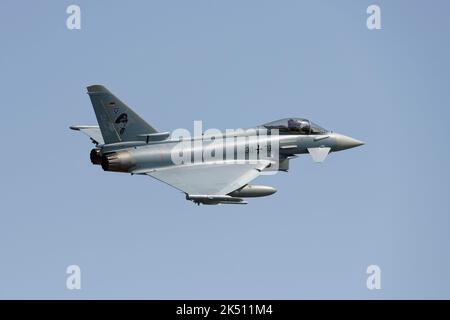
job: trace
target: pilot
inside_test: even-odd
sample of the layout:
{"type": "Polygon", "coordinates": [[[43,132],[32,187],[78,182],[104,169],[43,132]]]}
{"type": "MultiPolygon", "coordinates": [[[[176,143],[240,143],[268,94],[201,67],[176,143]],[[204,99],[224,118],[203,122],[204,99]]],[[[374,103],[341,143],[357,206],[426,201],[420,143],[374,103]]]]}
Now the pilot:
{"type": "Polygon", "coordinates": [[[309,134],[310,132],[310,125],[308,120],[304,120],[300,121],[300,131],[304,134],[309,134]]]}
{"type": "Polygon", "coordinates": [[[296,131],[298,127],[298,123],[297,121],[293,119],[289,119],[288,122],[288,127],[289,131],[296,131]]]}
{"type": "Polygon", "coordinates": [[[288,130],[291,131],[295,131],[300,133],[301,134],[309,134],[310,128],[308,120],[290,119],[288,121],[288,130]]]}

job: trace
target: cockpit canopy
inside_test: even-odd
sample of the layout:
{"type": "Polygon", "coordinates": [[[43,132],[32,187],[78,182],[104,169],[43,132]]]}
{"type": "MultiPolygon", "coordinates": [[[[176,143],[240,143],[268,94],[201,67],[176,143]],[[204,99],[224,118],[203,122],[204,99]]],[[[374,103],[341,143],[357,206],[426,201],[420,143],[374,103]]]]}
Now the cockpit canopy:
{"type": "Polygon", "coordinates": [[[286,118],[264,124],[263,127],[270,129],[278,129],[280,134],[304,135],[317,134],[323,134],[329,131],[312,122],[306,119],[300,118],[286,118]]]}

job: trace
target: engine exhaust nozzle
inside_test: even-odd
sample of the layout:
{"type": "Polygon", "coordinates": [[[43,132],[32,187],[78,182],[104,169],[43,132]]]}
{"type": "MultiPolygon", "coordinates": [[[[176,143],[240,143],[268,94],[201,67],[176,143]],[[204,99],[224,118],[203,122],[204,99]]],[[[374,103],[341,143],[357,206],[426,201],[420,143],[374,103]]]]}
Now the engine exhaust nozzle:
{"type": "Polygon", "coordinates": [[[90,153],[90,159],[92,164],[97,165],[101,165],[102,160],[101,153],[99,149],[92,149],[90,153]]]}
{"type": "Polygon", "coordinates": [[[115,152],[103,155],[101,159],[101,165],[103,170],[107,171],[124,172],[128,172],[134,167],[135,163],[133,157],[129,152],[125,151],[118,151],[120,152],[115,152]]]}

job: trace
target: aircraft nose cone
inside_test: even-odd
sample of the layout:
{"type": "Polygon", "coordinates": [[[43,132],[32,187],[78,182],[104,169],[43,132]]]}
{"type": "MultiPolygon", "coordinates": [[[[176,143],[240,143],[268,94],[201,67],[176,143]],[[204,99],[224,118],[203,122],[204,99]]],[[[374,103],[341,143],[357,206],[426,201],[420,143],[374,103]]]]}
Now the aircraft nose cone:
{"type": "Polygon", "coordinates": [[[336,139],[336,146],[335,150],[337,151],[344,150],[364,145],[364,142],[358,140],[344,135],[338,134],[337,133],[335,137],[336,139]]]}

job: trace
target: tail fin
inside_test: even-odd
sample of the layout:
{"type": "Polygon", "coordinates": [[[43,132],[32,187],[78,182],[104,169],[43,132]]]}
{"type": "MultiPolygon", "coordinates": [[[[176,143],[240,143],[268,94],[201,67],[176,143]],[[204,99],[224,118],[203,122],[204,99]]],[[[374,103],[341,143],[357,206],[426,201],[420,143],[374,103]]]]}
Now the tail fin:
{"type": "Polygon", "coordinates": [[[139,135],[152,134],[158,131],[146,122],[130,108],[124,103],[116,97],[107,89],[103,86],[99,85],[92,85],[87,88],[97,119],[103,138],[106,144],[120,142],[131,141],[135,141],[139,140],[139,135]]]}

